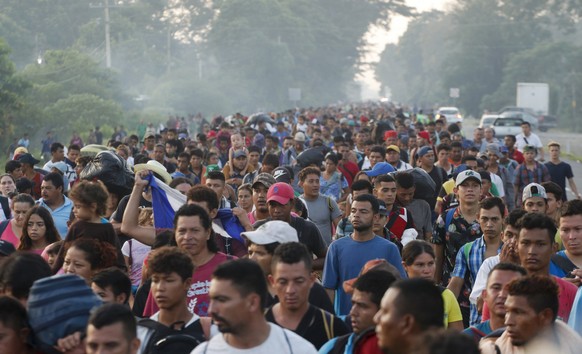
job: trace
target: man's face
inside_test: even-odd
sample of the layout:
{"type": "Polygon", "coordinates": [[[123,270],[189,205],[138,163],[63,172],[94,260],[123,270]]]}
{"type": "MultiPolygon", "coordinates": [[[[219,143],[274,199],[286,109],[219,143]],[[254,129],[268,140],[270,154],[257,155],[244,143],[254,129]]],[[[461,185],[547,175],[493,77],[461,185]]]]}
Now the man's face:
{"type": "Polygon", "coordinates": [[[488,160],[489,165],[493,166],[496,165],[499,158],[498,158],[497,154],[493,153],[489,153],[487,154],[488,160]]]}
{"type": "Polygon", "coordinates": [[[163,147],[159,146],[156,146],[154,149],[154,159],[159,162],[162,163],[163,163],[165,155],[165,151],[163,147]]]}
{"type": "Polygon", "coordinates": [[[549,151],[551,159],[559,159],[560,155],[560,147],[554,145],[549,148],[549,151]]]}
{"type": "Polygon", "coordinates": [[[279,262],[272,266],[272,274],[270,278],[271,284],[275,291],[282,307],[293,312],[304,308],[308,301],[310,290],[313,285],[315,279],[303,261],[297,263],[289,264],[279,262]]]}
{"type": "Polygon", "coordinates": [[[493,129],[489,128],[486,128],[484,131],[484,137],[489,141],[494,138],[494,133],[493,129]]]}
{"type": "Polygon", "coordinates": [[[191,279],[189,278],[182,280],[178,273],[174,272],[169,273],[154,273],[151,278],[152,279],[151,286],[151,293],[157,305],[161,309],[170,309],[175,308],[184,302],[191,284],[191,279]]]}
{"type": "Polygon", "coordinates": [[[533,197],[526,199],[526,200],[523,204],[524,210],[531,213],[540,213],[545,214],[547,209],[547,205],[545,199],[541,197],[533,197]]]}
{"type": "Polygon", "coordinates": [[[234,168],[240,171],[244,169],[247,163],[247,160],[246,156],[241,156],[234,159],[234,168]]]}
{"type": "Polygon", "coordinates": [[[300,185],[303,189],[305,195],[309,197],[316,197],[319,195],[320,185],[320,181],[319,177],[315,174],[308,174],[305,178],[305,180],[301,182],[300,181],[300,185]]]}
{"type": "Polygon", "coordinates": [[[366,201],[353,201],[351,207],[350,220],[355,230],[362,232],[367,231],[372,228],[373,224],[375,220],[378,216],[373,213],[371,204],[366,201]]]}
{"type": "Polygon", "coordinates": [[[62,195],[62,187],[57,188],[53,185],[52,181],[49,181],[43,180],[41,184],[41,195],[44,201],[48,204],[53,203],[59,201],[62,195]]]}
{"type": "Polygon", "coordinates": [[[522,346],[535,337],[545,328],[551,324],[543,314],[543,312],[538,314],[529,304],[527,298],[524,296],[517,296],[509,295],[505,303],[506,311],[505,319],[506,331],[512,345],[517,346],[522,346]]]}
{"type": "Polygon", "coordinates": [[[368,292],[364,292],[354,288],[354,290],[351,301],[352,301],[352,306],[349,314],[350,316],[352,328],[354,333],[358,334],[369,328],[374,327],[374,315],[378,312],[379,308],[371,299],[372,295],[368,292]]]}
{"type": "Polygon", "coordinates": [[[502,240],[504,244],[504,247],[509,247],[509,253],[510,259],[518,259],[519,257],[517,253],[517,241],[519,234],[520,230],[510,225],[506,225],[502,236],[502,240]]]}
{"type": "Polygon", "coordinates": [[[397,196],[399,203],[403,206],[405,206],[411,203],[414,198],[415,188],[416,187],[407,188],[397,187],[397,196]]]}
{"type": "Polygon", "coordinates": [[[258,263],[263,271],[265,275],[271,274],[271,265],[272,255],[268,253],[266,249],[263,245],[259,245],[251,242],[248,248],[248,258],[258,263]]]}
{"type": "Polygon", "coordinates": [[[477,141],[481,141],[482,138],[483,140],[483,130],[479,128],[478,128],[474,130],[474,140],[477,141]]]}
{"type": "MultiPolygon", "coordinates": [[[[478,169],[478,164],[476,160],[469,160],[465,162],[465,166],[466,165],[468,169],[475,171],[478,169]]],[[[470,150],[469,152],[468,150],[468,154],[471,154],[470,150]]]]}
{"type": "Polygon", "coordinates": [[[561,209],[562,205],[562,199],[558,200],[554,194],[555,193],[547,192],[547,207],[546,214],[550,216],[554,215],[556,211],[561,209]]]}
{"type": "Polygon", "coordinates": [[[547,270],[549,266],[550,260],[553,253],[553,244],[550,239],[550,236],[553,240],[554,235],[549,235],[548,230],[542,229],[533,229],[529,230],[524,228],[520,230],[518,242],[518,252],[521,264],[530,273],[547,270]]]}
{"type": "Polygon", "coordinates": [[[486,288],[483,292],[483,299],[487,304],[490,312],[495,316],[502,317],[506,315],[505,302],[507,298],[507,292],[506,285],[513,280],[521,277],[521,274],[517,272],[508,270],[495,270],[490,273],[486,288]]]}
{"type": "Polygon", "coordinates": [[[283,143],[283,147],[286,151],[287,150],[293,146],[294,141],[291,139],[284,139],[283,143]]]}
{"type": "Polygon", "coordinates": [[[198,157],[199,156],[192,155],[190,159],[190,164],[192,168],[198,168],[201,166],[202,162],[202,158],[198,157]]]}
{"type": "Polygon", "coordinates": [[[166,144],[165,149],[167,155],[170,156],[174,156],[177,150],[177,147],[171,144],[166,144]]]}
{"type": "Polygon", "coordinates": [[[67,158],[71,161],[75,162],[79,156],[80,154],[80,150],[73,149],[69,149],[67,158]]]}
{"type": "Polygon", "coordinates": [[[266,200],[268,189],[267,187],[260,183],[257,183],[253,188],[253,190],[252,199],[255,207],[259,212],[264,213],[268,212],[268,208],[266,200]]]}
{"type": "Polygon", "coordinates": [[[243,297],[239,290],[234,286],[230,280],[224,280],[213,278],[211,282],[209,294],[210,298],[210,304],[208,312],[221,333],[229,333],[236,334],[240,332],[242,328],[247,326],[248,319],[251,313],[252,302],[249,297],[257,295],[251,293],[243,297]]]}
{"type": "Polygon", "coordinates": [[[393,205],[395,201],[397,193],[397,188],[395,182],[380,182],[379,186],[374,188],[374,193],[376,197],[380,200],[384,201],[387,206],[393,205]]]}
{"type": "Polygon", "coordinates": [[[115,303],[124,304],[125,302],[125,295],[121,294],[117,296],[114,293],[111,287],[112,286],[105,287],[107,288],[102,288],[95,283],[93,283],[95,282],[91,283],[91,287],[94,293],[100,297],[104,303],[115,303]]]}
{"type": "Polygon", "coordinates": [[[494,207],[490,209],[481,208],[479,215],[479,222],[483,233],[486,239],[493,239],[497,237],[501,234],[503,225],[503,217],[498,207],[494,207]]]}
{"type": "Polygon", "coordinates": [[[530,163],[534,162],[535,158],[535,151],[534,151],[528,150],[530,151],[526,151],[523,153],[525,161],[529,163],[530,163]]]}
{"type": "Polygon", "coordinates": [[[397,163],[400,159],[400,154],[396,151],[391,149],[386,152],[386,159],[388,163],[393,164],[397,163]]]}
{"type": "Polygon", "coordinates": [[[440,163],[444,163],[444,162],[448,161],[450,153],[450,151],[444,150],[440,150],[438,153],[438,160],[440,163]]]}
{"type": "Polygon", "coordinates": [[[211,229],[205,229],[202,224],[200,218],[197,214],[196,216],[180,216],[177,221],[175,231],[175,238],[178,247],[184,250],[193,256],[197,255],[207,249],[207,242],[210,237],[211,229]]]}
{"type": "Polygon", "coordinates": [[[463,203],[475,203],[479,201],[481,192],[481,184],[477,181],[473,179],[466,179],[462,184],[455,188],[455,193],[457,193],[462,204],[463,203]]]}
{"type": "Polygon", "coordinates": [[[521,126],[523,134],[527,136],[529,135],[531,131],[531,127],[527,124],[522,124],[521,126]]]}
{"type": "Polygon", "coordinates": [[[504,139],[504,143],[507,148],[508,146],[508,149],[512,149],[515,143],[513,139],[511,137],[507,136],[505,136],[504,139]]]}
{"type": "Polygon", "coordinates": [[[219,179],[207,179],[206,182],[206,186],[212,189],[217,195],[220,200],[223,196],[225,184],[225,182],[219,179]]]}
{"type": "Polygon", "coordinates": [[[260,154],[258,152],[254,151],[249,153],[249,161],[250,165],[255,166],[257,166],[260,158],[260,154]]]}
{"type": "Polygon", "coordinates": [[[342,156],[342,160],[347,160],[347,157],[350,150],[349,149],[347,146],[340,146],[338,150],[338,151],[342,156]]]}
{"type": "Polygon", "coordinates": [[[272,200],[272,201],[268,202],[268,206],[269,214],[273,220],[287,221],[289,220],[291,211],[293,207],[293,201],[290,200],[287,204],[284,205],[272,200]]]}
{"type": "Polygon", "coordinates": [[[152,150],[154,148],[155,142],[155,138],[153,137],[149,137],[143,141],[147,149],[148,150],[152,150]]]}
{"type": "Polygon", "coordinates": [[[574,256],[578,256],[582,255],[582,215],[574,215],[570,216],[562,217],[561,216],[559,229],[562,240],[566,249],[570,254],[574,256]]]}
{"type": "Polygon", "coordinates": [[[389,288],[382,299],[380,308],[374,317],[375,327],[379,346],[382,350],[386,350],[391,352],[395,350],[402,342],[403,333],[400,332],[402,319],[396,307],[395,301],[398,296],[399,290],[389,288]]]}
{"type": "Polygon", "coordinates": [[[420,157],[420,161],[422,165],[426,166],[430,166],[434,165],[434,162],[435,156],[433,151],[428,151],[424,156],[420,157]]]}
{"type": "Polygon", "coordinates": [[[265,139],[265,146],[267,150],[272,150],[276,148],[276,144],[270,139],[265,139]]]}
{"type": "Polygon", "coordinates": [[[187,171],[189,166],[189,161],[187,157],[180,157],[177,159],[178,163],[178,170],[183,171],[187,171]]]}
{"type": "Polygon", "coordinates": [[[356,143],[359,145],[363,145],[365,143],[366,139],[366,134],[363,132],[359,132],[356,136],[356,143]]]}
{"type": "Polygon", "coordinates": [[[384,162],[384,158],[380,152],[370,152],[369,157],[371,167],[375,166],[376,164],[380,162],[384,162]]]}
{"type": "Polygon", "coordinates": [[[0,353],[24,353],[28,352],[28,348],[27,341],[28,331],[27,329],[23,329],[19,331],[12,328],[0,321],[0,353]]]}
{"type": "Polygon", "coordinates": [[[395,145],[396,145],[397,141],[397,137],[391,136],[390,136],[386,138],[385,143],[386,141],[386,146],[395,145]]]}
{"type": "Polygon", "coordinates": [[[52,152],[52,159],[55,161],[63,161],[65,156],[63,148],[58,148],[56,151],[52,152]]]}
{"type": "Polygon", "coordinates": [[[457,147],[453,147],[451,151],[451,157],[454,161],[458,161],[461,160],[462,156],[462,148],[457,147]]]}

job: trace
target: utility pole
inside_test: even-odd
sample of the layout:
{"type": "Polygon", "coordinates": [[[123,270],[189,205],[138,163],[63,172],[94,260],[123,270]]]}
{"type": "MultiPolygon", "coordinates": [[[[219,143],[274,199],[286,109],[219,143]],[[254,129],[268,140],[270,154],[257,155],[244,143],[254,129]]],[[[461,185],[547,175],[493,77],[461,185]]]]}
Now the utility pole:
{"type": "Polygon", "coordinates": [[[104,0],[104,3],[96,3],[98,4],[90,3],[89,6],[91,8],[104,8],[104,12],[105,42],[105,60],[107,68],[111,68],[112,64],[111,59],[111,51],[110,28],[110,19],[109,8],[125,7],[123,5],[119,5],[115,4],[111,5],[109,4],[109,0],[104,0]]]}

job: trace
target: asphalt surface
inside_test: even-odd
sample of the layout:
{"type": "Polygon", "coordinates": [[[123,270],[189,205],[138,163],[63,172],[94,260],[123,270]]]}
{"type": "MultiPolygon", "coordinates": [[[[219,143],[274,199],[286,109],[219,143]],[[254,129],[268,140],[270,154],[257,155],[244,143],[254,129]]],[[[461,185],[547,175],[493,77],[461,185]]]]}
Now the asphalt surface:
{"type": "MultiPolygon", "coordinates": [[[[574,181],[579,192],[582,193],[582,134],[562,131],[557,129],[544,132],[535,131],[534,133],[538,135],[544,145],[545,157],[547,161],[549,158],[549,154],[547,150],[547,144],[551,141],[556,141],[561,144],[562,155],[561,160],[571,165],[574,176],[574,181]],[[581,160],[575,159],[575,157],[581,158],[581,160]]],[[[464,133],[467,138],[472,138],[474,128],[478,126],[479,120],[467,119],[463,123],[463,129],[464,133]]],[[[566,187],[568,200],[574,199],[574,195],[570,189],[568,183],[566,183],[566,187]]]]}

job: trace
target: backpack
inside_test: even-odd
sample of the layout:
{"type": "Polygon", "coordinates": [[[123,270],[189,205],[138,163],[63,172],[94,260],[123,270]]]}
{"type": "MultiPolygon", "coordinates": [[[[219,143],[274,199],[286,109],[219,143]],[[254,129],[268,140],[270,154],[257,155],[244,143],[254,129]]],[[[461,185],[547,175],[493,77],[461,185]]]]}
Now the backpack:
{"type": "Polygon", "coordinates": [[[169,327],[151,319],[147,318],[138,321],[139,326],[147,328],[151,333],[142,353],[147,354],[169,353],[176,354],[188,354],[201,343],[205,341],[203,330],[199,319],[189,326],[179,329],[175,329],[174,324],[169,327]]]}

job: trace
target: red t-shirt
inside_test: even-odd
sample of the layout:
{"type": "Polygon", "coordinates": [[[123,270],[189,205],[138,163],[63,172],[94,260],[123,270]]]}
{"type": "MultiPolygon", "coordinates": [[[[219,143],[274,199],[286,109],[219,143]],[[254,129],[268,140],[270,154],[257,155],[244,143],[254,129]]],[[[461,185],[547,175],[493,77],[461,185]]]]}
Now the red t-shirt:
{"type": "MultiPolygon", "coordinates": [[[[188,307],[191,312],[203,317],[208,315],[209,299],[209,290],[212,274],[218,265],[230,259],[235,259],[235,257],[231,257],[219,252],[206,263],[200,266],[195,268],[190,289],[188,290],[187,299],[188,307]]],[[[150,290],[144,309],[143,316],[146,317],[150,317],[159,310],[150,290]]]]}
{"type": "MultiPolygon", "coordinates": [[[[559,303],[558,314],[558,318],[567,323],[570,315],[578,288],[573,284],[558,277],[552,276],[556,282],[559,287],[559,292],[558,297],[559,303]]],[[[490,319],[490,315],[487,303],[484,303],[482,314],[482,320],[483,322],[490,319]]]]}

